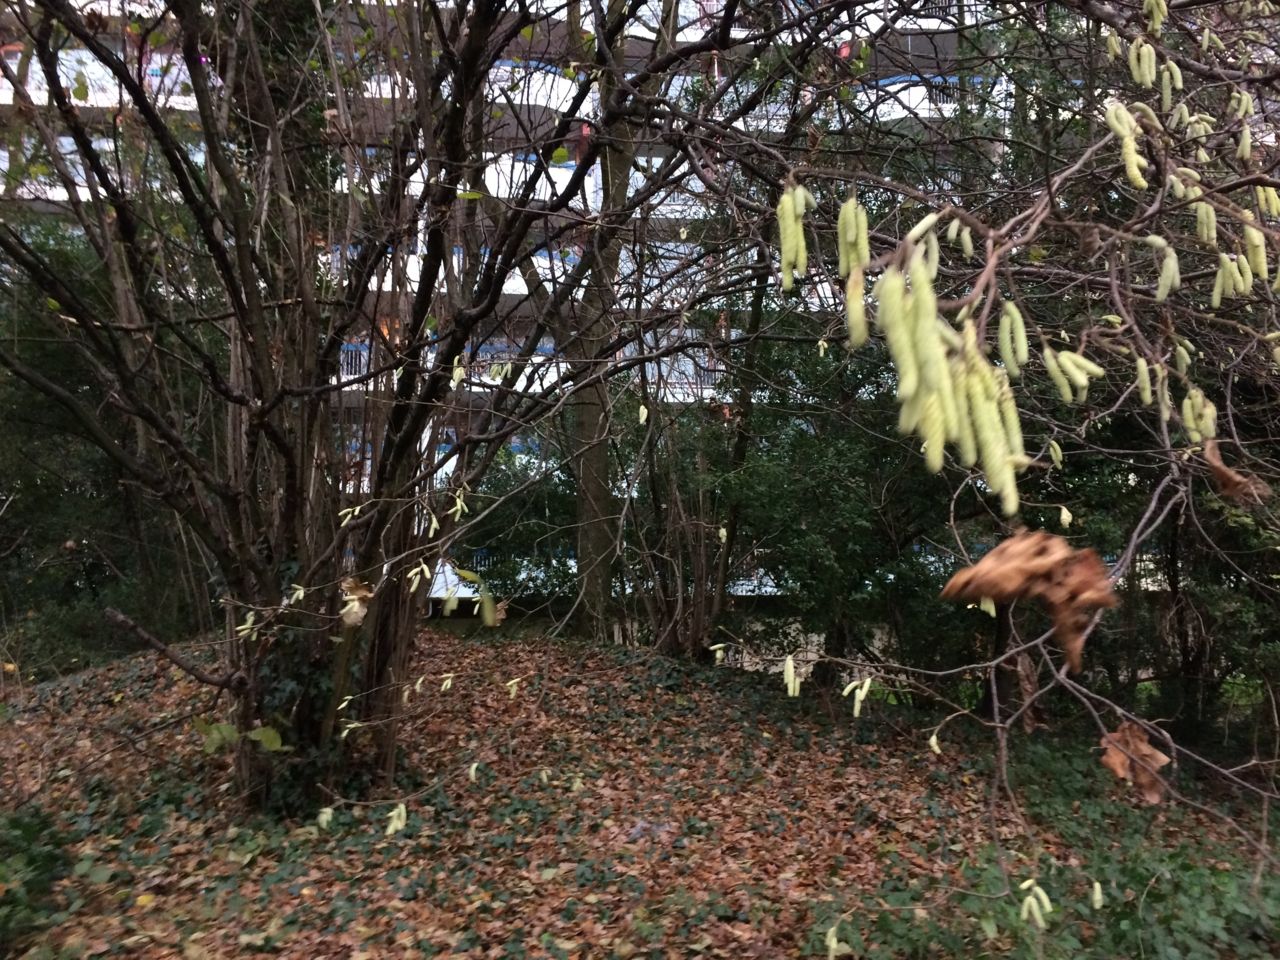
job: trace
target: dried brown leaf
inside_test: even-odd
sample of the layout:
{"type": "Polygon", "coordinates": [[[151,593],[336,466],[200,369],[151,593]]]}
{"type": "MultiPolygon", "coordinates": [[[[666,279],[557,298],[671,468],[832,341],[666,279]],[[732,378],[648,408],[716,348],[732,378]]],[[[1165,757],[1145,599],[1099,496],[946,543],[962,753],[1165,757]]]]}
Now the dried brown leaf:
{"type": "Polygon", "coordinates": [[[1134,783],[1146,804],[1154,805],[1162,802],[1165,786],[1157,772],[1172,761],[1169,757],[1150,745],[1147,733],[1139,724],[1126,720],[1112,733],[1105,734],[1099,744],[1105,748],[1101,763],[1117,777],[1134,783]]]}
{"type": "Polygon", "coordinates": [[[989,597],[1001,603],[1021,598],[1037,598],[1044,602],[1054,620],[1055,638],[1063,650],[1070,670],[1077,673],[1081,668],[1085,635],[1094,609],[1113,606],[1117,603],[1105,565],[1093,549],[1074,550],[1064,538],[1044,532],[1022,531],[992,550],[977,563],[954,574],[941,594],[947,599],[975,599],[989,597]]]}
{"type": "Polygon", "coordinates": [[[1204,458],[1210,469],[1216,486],[1221,496],[1241,502],[1261,503],[1270,497],[1272,492],[1270,486],[1256,476],[1238,471],[1223,463],[1216,439],[1208,439],[1204,445],[1204,458]]]}
{"type": "Polygon", "coordinates": [[[1024,595],[1028,584],[1046,575],[1069,559],[1074,551],[1064,539],[1041,531],[1035,532],[1022,531],[993,549],[975,564],[957,572],[946,585],[941,594],[943,598],[977,600],[987,596],[998,602],[1007,602],[1024,595]]]}

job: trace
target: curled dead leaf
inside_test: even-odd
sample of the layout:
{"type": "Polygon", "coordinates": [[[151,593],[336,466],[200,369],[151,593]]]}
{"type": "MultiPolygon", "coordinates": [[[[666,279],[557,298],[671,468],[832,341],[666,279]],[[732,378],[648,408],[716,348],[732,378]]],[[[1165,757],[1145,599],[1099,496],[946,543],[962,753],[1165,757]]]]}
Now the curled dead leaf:
{"type": "Polygon", "coordinates": [[[957,572],[948,582],[940,595],[945,599],[980,600],[987,596],[998,603],[1009,602],[1023,595],[1028,583],[1047,575],[1070,558],[1074,551],[1064,539],[1041,531],[1037,532],[1022,531],[987,553],[978,563],[957,572]]]}
{"type": "Polygon", "coordinates": [[[341,618],[344,626],[354,628],[361,625],[368,611],[368,602],[374,595],[374,589],[360,579],[353,577],[347,577],[341,583],[343,606],[341,613],[341,618]]]}
{"type": "Polygon", "coordinates": [[[498,602],[494,607],[493,612],[493,620],[490,626],[495,627],[501,626],[507,617],[509,602],[509,598],[498,602]]]}
{"type": "Polygon", "coordinates": [[[1238,471],[1226,465],[1222,459],[1216,438],[1205,441],[1203,451],[1205,460],[1209,467],[1219,494],[1225,498],[1247,503],[1261,503],[1270,497],[1272,492],[1270,486],[1256,476],[1238,471]]]}
{"type": "Polygon", "coordinates": [[[1082,667],[1082,655],[1086,632],[1095,609],[1115,606],[1117,602],[1104,563],[1093,549],[1074,550],[1064,538],[1041,531],[1033,532],[1023,530],[999,545],[974,564],[957,572],[942,590],[942,598],[963,600],[990,597],[999,602],[1009,602],[1019,598],[1040,599],[1054,620],[1055,638],[1063,650],[1069,669],[1077,673],[1082,667]]]}
{"type": "Polygon", "coordinates": [[[1145,803],[1152,805],[1159,804],[1163,798],[1165,784],[1157,772],[1172,761],[1169,757],[1150,745],[1147,733],[1139,724],[1131,721],[1123,721],[1114,733],[1104,734],[1099,743],[1105,750],[1100,762],[1115,776],[1135,784],[1145,803]]]}

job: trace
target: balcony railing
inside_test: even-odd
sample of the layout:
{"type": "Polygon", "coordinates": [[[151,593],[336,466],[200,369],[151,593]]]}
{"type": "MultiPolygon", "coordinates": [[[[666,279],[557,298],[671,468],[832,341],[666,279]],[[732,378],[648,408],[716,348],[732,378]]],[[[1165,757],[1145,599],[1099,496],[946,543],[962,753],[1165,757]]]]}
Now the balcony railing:
{"type": "Polygon", "coordinates": [[[369,372],[370,364],[370,353],[368,344],[360,344],[346,343],[341,346],[339,371],[341,380],[345,382],[365,376],[369,372]]]}

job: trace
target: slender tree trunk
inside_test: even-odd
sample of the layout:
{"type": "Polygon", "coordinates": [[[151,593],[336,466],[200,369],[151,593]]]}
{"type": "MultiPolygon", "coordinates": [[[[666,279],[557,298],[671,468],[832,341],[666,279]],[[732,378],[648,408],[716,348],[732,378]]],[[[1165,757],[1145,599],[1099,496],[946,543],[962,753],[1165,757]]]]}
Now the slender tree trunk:
{"type": "Polygon", "coordinates": [[[616,508],[610,484],[609,415],[604,387],[596,386],[582,391],[571,408],[574,455],[574,473],[577,484],[577,558],[580,587],[581,613],[578,620],[579,630],[586,638],[605,639],[611,599],[612,569],[615,552],[616,508]]]}

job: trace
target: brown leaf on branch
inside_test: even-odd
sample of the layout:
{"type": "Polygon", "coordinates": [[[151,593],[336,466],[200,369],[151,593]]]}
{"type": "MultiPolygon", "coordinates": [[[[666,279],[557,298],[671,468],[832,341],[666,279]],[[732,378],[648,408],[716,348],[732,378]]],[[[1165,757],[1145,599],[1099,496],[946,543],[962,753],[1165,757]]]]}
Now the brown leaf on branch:
{"type": "Polygon", "coordinates": [[[1027,595],[1040,597],[1049,609],[1054,622],[1055,638],[1063,650],[1070,670],[1078,673],[1082,668],[1082,655],[1086,632],[1094,609],[1102,607],[1114,607],[1117,603],[1104,564],[1093,549],[1085,549],[1074,553],[1068,560],[1029,587],[1027,595]]]}
{"type": "Polygon", "coordinates": [[[977,563],[956,573],[942,590],[942,598],[979,600],[987,596],[1000,603],[1022,598],[1041,599],[1054,620],[1055,638],[1063,650],[1070,670],[1077,673],[1082,667],[1082,655],[1086,632],[1095,609],[1115,606],[1117,602],[1104,563],[1093,549],[1074,550],[1064,538],[1044,532],[1022,531],[992,550],[977,563]]]}
{"type": "Polygon", "coordinates": [[[341,611],[341,619],[344,626],[351,628],[359,627],[367,614],[369,601],[374,596],[375,590],[369,585],[356,577],[349,577],[341,581],[342,598],[344,606],[341,611]]]}
{"type": "Polygon", "coordinates": [[[1138,788],[1145,803],[1152,805],[1160,803],[1163,798],[1165,786],[1157,771],[1171,762],[1169,757],[1150,745],[1148,735],[1140,725],[1131,721],[1123,721],[1114,733],[1105,734],[1099,741],[1105,752],[1101,760],[1102,764],[1118,778],[1133,782],[1138,788]]]}
{"type": "Polygon", "coordinates": [[[985,555],[978,563],[957,572],[944,587],[941,596],[945,599],[979,600],[987,596],[998,603],[1008,602],[1025,595],[1027,585],[1047,575],[1070,559],[1074,551],[1064,539],[1044,532],[1024,531],[1005,541],[985,555]]]}
{"type": "Polygon", "coordinates": [[[1210,439],[1205,442],[1203,451],[1205,460],[1209,467],[1220,496],[1241,502],[1254,503],[1261,503],[1270,497],[1272,492],[1268,484],[1253,475],[1240,472],[1223,463],[1216,439],[1210,439]]]}

